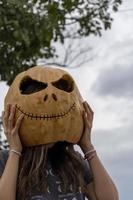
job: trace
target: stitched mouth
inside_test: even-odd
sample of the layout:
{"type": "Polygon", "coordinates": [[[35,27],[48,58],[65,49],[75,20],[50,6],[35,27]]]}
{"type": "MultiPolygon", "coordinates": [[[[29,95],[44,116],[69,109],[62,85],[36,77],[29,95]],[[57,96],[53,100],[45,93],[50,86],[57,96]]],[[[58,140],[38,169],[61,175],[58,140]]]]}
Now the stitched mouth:
{"type": "Polygon", "coordinates": [[[65,117],[72,111],[75,110],[75,103],[72,104],[72,105],[67,111],[58,113],[59,114],[55,114],[47,115],[49,114],[39,115],[27,112],[24,112],[22,108],[20,106],[16,105],[16,109],[17,109],[22,113],[28,118],[34,119],[39,120],[37,119],[42,120],[40,119],[46,120],[57,119],[65,117]]]}

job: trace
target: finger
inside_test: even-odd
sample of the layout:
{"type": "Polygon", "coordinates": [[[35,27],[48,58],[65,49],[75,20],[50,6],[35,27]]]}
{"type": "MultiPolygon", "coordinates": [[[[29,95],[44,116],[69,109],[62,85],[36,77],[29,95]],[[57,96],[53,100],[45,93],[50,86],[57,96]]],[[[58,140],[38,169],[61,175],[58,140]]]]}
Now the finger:
{"type": "Polygon", "coordinates": [[[11,131],[13,128],[14,124],[15,110],[15,105],[12,105],[10,111],[10,113],[8,121],[8,129],[11,131]]]}
{"type": "Polygon", "coordinates": [[[8,134],[7,131],[4,120],[5,112],[6,111],[2,111],[2,124],[4,129],[4,133],[7,139],[8,134]]]}
{"type": "Polygon", "coordinates": [[[92,120],[93,118],[93,112],[89,105],[89,103],[88,105],[86,101],[84,104],[85,111],[87,112],[87,113],[89,117],[91,117],[92,120]]]}
{"type": "Polygon", "coordinates": [[[10,106],[12,105],[8,104],[7,105],[5,109],[5,111],[3,111],[3,119],[2,117],[3,121],[4,129],[6,127],[7,129],[8,124],[8,120],[10,112],[10,106]]]}
{"type": "Polygon", "coordinates": [[[92,120],[88,119],[88,117],[85,112],[84,112],[83,116],[85,128],[91,128],[92,126],[92,120]]]}
{"type": "Polygon", "coordinates": [[[84,103],[84,107],[86,115],[90,117],[91,115],[91,114],[90,110],[89,110],[87,105],[85,104],[87,103],[84,103]]]}
{"type": "Polygon", "coordinates": [[[85,111],[83,111],[83,117],[84,125],[86,128],[87,122],[87,116],[85,111]]]}
{"type": "Polygon", "coordinates": [[[84,131],[86,128],[85,117],[86,119],[85,115],[85,111],[83,110],[82,115],[83,123],[83,127],[84,131]]]}
{"type": "Polygon", "coordinates": [[[20,127],[23,119],[24,118],[24,114],[21,114],[17,120],[15,126],[13,130],[13,133],[18,133],[20,127]]]}
{"type": "Polygon", "coordinates": [[[5,109],[5,117],[8,118],[9,118],[11,106],[11,104],[7,104],[6,108],[5,109]]]}
{"type": "Polygon", "coordinates": [[[93,110],[92,109],[88,103],[87,101],[86,104],[91,113],[94,114],[93,110]]]}
{"type": "Polygon", "coordinates": [[[7,135],[7,129],[4,118],[5,118],[5,111],[2,111],[2,123],[4,131],[4,134],[7,135]]]}

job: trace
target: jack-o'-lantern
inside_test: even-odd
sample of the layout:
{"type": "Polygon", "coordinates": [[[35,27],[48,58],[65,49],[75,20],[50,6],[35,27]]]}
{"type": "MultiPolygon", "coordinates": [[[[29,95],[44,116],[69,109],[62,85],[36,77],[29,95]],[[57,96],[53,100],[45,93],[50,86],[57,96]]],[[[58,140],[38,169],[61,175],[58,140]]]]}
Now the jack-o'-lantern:
{"type": "Polygon", "coordinates": [[[28,146],[32,146],[51,143],[54,143],[58,141],[66,141],[72,143],[77,143],[81,136],[83,130],[82,109],[82,100],[78,89],[71,75],[67,72],[61,69],[53,67],[47,66],[36,66],[18,74],[9,89],[5,99],[5,106],[8,104],[16,104],[15,122],[22,112],[24,114],[24,118],[21,125],[20,130],[20,137],[23,145],[28,146]]]}

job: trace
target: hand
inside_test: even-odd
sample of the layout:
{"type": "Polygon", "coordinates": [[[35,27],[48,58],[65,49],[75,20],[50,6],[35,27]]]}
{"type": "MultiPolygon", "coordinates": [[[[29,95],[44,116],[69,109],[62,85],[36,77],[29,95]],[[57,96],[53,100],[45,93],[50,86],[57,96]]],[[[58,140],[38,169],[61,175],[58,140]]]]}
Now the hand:
{"type": "Polygon", "coordinates": [[[91,132],[93,120],[93,116],[94,114],[91,108],[87,102],[85,100],[83,103],[84,110],[83,111],[83,115],[84,129],[81,137],[78,143],[78,144],[82,150],[84,152],[89,150],[87,149],[92,149],[93,147],[92,143],[91,142],[91,132]]]}
{"type": "Polygon", "coordinates": [[[22,120],[24,116],[23,114],[20,115],[16,122],[16,125],[14,121],[14,120],[16,108],[15,109],[15,105],[12,105],[8,104],[5,110],[5,111],[2,112],[2,118],[4,130],[4,132],[9,143],[10,149],[13,149],[20,152],[22,151],[22,146],[19,135],[19,130],[22,120]]]}

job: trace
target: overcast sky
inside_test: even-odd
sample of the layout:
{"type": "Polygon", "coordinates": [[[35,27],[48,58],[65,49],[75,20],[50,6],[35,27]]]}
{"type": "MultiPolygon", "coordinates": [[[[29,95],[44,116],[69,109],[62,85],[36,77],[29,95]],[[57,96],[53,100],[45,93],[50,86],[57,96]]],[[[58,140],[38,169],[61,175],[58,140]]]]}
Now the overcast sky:
{"type": "MultiPolygon", "coordinates": [[[[132,187],[133,183],[133,127],[132,119],[133,113],[133,11],[121,11],[123,10],[133,8],[133,1],[129,0],[125,0],[120,8],[121,12],[114,15],[114,21],[112,25],[112,30],[105,32],[101,38],[91,37],[88,41],[93,48],[95,58],[90,62],[84,66],[76,69],[68,69],[75,79],[84,98],[88,101],[95,113],[92,135],[92,140],[105,167],[109,172],[116,184],[118,188],[120,196],[120,200],[133,200],[133,191],[132,187]]],[[[0,113],[3,108],[3,100],[8,88],[3,81],[0,84],[0,113]]]]}

